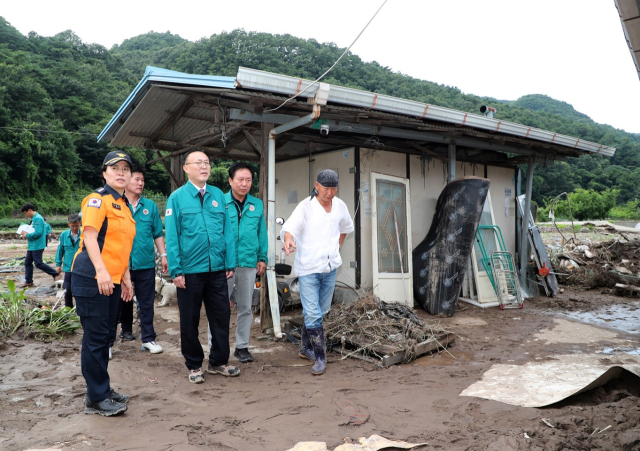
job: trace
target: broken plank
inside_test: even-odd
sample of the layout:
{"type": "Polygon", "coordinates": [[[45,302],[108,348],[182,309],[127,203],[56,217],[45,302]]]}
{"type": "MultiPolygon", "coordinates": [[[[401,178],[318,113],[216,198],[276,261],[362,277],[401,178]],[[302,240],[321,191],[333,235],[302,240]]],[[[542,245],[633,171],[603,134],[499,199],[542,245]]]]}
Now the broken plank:
{"type": "MultiPolygon", "coordinates": [[[[445,333],[429,339],[416,345],[416,357],[438,350],[439,348],[443,348],[455,341],[455,334],[451,333],[445,333]]],[[[386,355],[382,358],[382,366],[386,367],[400,363],[404,361],[405,353],[404,349],[392,354],[386,355]]]]}
{"type": "Polygon", "coordinates": [[[356,359],[365,361],[369,363],[373,363],[375,364],[380,363],[380,360],[375,360],[360,353],[348,353],[337,347],[333,347],[332,351],[343,356],[356,359]]]}

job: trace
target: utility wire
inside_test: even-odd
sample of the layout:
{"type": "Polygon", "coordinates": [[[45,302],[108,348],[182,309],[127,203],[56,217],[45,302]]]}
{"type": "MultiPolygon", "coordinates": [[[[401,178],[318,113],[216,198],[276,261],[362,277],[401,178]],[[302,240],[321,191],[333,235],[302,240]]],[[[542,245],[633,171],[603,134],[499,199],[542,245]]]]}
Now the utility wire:
{"type": "Polygon", "coordinates": [[[349,46],[327,71],[324,73],[312,83],[310,84],[304,89],[293,96],[286,100],[280,105],[278,107],[271,109],[263,111],[265,112],[271,112],[275,111],[279,109],[289,102],[302,94],[310,88],[316,84],[328,74],[339,62],[347,53],[351,48],[357,41],[377,15],[388,0],[384,0],[382,4],[364,27],[354,40],[349,46]]]}

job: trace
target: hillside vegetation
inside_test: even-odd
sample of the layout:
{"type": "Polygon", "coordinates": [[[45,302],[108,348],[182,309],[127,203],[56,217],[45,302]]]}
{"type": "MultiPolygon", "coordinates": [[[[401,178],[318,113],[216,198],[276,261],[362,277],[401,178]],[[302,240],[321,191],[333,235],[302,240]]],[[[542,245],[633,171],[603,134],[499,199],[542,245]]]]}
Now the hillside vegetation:
{"type": "MultiPolygon", "coordinates": [[[[146,66],[151,65],[189,73],[235,76],[240,65],[310,79],[318,78],[344,51],[333,44],[301,39],[288,35],[274,35],[236,30],[193,42],[169,33],[149,33],[129,39],[110,49],[94,44],[85,44],[70,30],[51,37],[42,37],[33,32],[25,37],[0,16],[0,216],[5,216],[27,199],[61,212],[84,193],[101,185],[99,168],[107,149],[106,143],[96,143],[97,136],[143,75],[146,66]]],[[[572,192],[579,188],[601,192],[610,189],[620,190],[616,203],[621,204],[640,197],[640,136],[597,123],[568,104],[542,95],[528,95],[512,102],[464,94],[459,89],[414,78],[391,70],[375,62],[365,63],[356,55],[348,54],[324,81],[476,113],[480,105],[487,103],[497,106],[500,118],[600,143],[617,148],[615,157],[585,156],[536,171],[533,199],[539,203],[562,192],[572,192]]],[[[169,179],[159,162],[151,167],[147,176],[147,188],[155,192],[169,194],[169,179]]],[[[154,158],[151,150],[127,149],[137,161],[144,163],[154,158]]]]}

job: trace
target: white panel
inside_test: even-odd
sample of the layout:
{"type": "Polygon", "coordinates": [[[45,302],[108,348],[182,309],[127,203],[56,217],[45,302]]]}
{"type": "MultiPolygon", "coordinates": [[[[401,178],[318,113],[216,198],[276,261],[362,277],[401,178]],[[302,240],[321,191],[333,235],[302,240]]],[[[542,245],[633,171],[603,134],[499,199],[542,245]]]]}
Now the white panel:
{"type": "Polygon", "coordinates": [[[412,240],[414,247],[421,243],[425,238],[431,226],[437,200],[445,185],[446,177],[442,161],[436,159],[426,160],[424,163],[424,168],[425,176],[422,175],[422,162],[419,156],[410,156],[410,177],[412,217],[412,240]]]}
{"type": "Polygon", "coordinates": [[[490,190],[495,218],[496,225],[500,227],[508,251],[511,252],[514,259],[516,258],[515,252],[516,248],[516,206],[515,202],[516,186],[516,173],[515,169],[490,166],[487,169],[488,177],[491,181],[490,190]],[[505,213],[505,190],[510,190],[509,205],[509,217],[505,213]]]}
{"type": "MultiPolygon", "coordinates": [[[[276,163],[276,217],[281,217],[287,220],[299,202],[309,196],[309,162],[305,159],[298,159],[289,161],[276,163]],[[297,198],[298,202],[292,203],[288,203],[290,193],[297,192],[297,198]]],[[[281,251],[283,244],[279,239],[276,243],[276,261],[280,262],[281,251]]],[[[294,254],[292,254],[283,261],[292,266],[294,262],[294,254]]],[[[276,225],[276,234],[279,236],[281,226],[276,225]]]]}

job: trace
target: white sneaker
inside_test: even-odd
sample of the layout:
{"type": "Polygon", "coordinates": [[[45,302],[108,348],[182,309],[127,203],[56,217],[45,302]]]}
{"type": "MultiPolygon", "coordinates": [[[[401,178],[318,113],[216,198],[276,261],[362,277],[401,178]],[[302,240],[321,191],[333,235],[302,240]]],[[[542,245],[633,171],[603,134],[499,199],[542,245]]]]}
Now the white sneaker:
{"type": "Polygon", "coordinates": [[[143,351],[147,351],[147,350],[152,354],[158,354],[163,352],[163,348],[158,344],[154,341],[150,342],[147,342],[142,344],[141,350],[143,351]]]}
{"type": "Polygon", "coordinates": [[[112,358],[112,349],[110,346],[109,351],[109,355],[108,357],[110,361],[112,358]]]}

